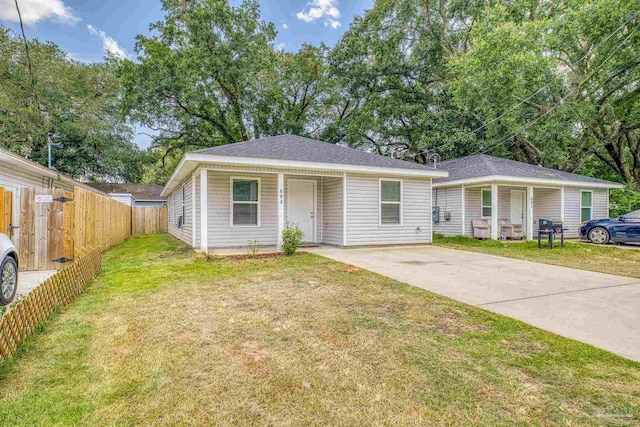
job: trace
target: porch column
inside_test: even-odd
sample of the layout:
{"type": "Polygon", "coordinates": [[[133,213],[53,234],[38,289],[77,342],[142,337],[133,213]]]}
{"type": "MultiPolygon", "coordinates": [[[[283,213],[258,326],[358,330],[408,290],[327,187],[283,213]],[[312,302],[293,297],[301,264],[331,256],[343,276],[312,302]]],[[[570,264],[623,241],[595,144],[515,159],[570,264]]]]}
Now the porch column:
{"type": "Polygon", "coordinates": [[[343,235],[343,246],[347,246],[347,174],[348,173],[344,172],[343,177],[343,201],[342,199],[343,221],[342,227],[343,235]]]}
{"type": "Polygon", "coordinates": [[[499,240],[498,219],[498,214],[499,216],[498,207],[498,186],[494,182],[491,186],[491,238],[495,240],[499,240]]]}
{"type": "Polygon", "coordinates": [[[277,243],[277,250],[280,251],[282,250],[282,242],[283,244],[282,234],[285,228],[285,208],[284,204],[285,198],[284,177],[284,173],[278,173],[277,180],[277,243]]]}
{"type": "Polygon", "coordinates": [[[526,217],[527,215],[526,240],[533,240],[533,223],[534,225],[533,216],[533,187],[528,185],[527,190],[527,210],[526,217]]]}
{"type": "Polygon", "coordinates": [[[206,168],[201,168],[200,171],[200,234],[200,247],[202,251],[207,252],[208,250],[208,232],[207,228],[208,224],[207,218],[208,202],[208,172],[206,168]]]}
{"type": "Polygon", "coordinates": [[[466,220],[465,216],[466,216],[465,195],[465,187],[463,184],[461,187],[461,222],[462,220],[461,228],[461,232],[463,236],[466,235],[466,220]]]}
{"type": "Polygon", "coordinates": [[[564,186],[561,187],[560,200],[560,220],[564,225],[565,219],[565,190],[564,186]]]}

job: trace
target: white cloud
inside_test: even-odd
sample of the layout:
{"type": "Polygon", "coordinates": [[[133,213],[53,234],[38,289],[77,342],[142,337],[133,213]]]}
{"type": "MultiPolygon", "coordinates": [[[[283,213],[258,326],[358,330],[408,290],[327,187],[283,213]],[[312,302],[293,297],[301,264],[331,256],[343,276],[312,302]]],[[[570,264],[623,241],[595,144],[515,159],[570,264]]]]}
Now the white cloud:
{"type": "Polygon", "coordinates": [[[312,0],[308,3],[309,9],[296,13],[296,17],[301,20],[308,23],[314,22],[320,20],[324,23],[325,26],[329,26],[334,29],[338,28],[341,24],[338,19],[340,18],[341,14],[339,8],[339,0],[312,0]]]}
{"type": "MultiPolygon", "coordinates": [[[[18,3],[24,24],[35,24],[41,21],[50,20],[71,24],[81,20],[75,14],[73,10],[65,5],[62,0],[19,0],[18,3]]],[[[15,0],[0,0],[0,20],[13,21],[18,23],[19,19],[15,4],[15,0]]]]}
{"type": "Polygon", "coordinates": [[[289,28],[287,24],[283,23],[282,25],[282,29],[284,30],[288,30],[288,28],[289,28]]]}
{"type": "Polygon", "coordinates": [[[86,26],[90,34],[98,36],[102,40],[102,44],[104,52],[113,55],[118,58],[123,59],[128,58],[129,56],[126,50],[120,46],[116,40],[109,36],[103,31],[96,28],[90,24],[86,26]]]}
{"type": "Polygon", "coordinates": [[[276,49],[279,51],[285,51],[286,49],[286,43],[281,43],[277,45],[276,49]]]}

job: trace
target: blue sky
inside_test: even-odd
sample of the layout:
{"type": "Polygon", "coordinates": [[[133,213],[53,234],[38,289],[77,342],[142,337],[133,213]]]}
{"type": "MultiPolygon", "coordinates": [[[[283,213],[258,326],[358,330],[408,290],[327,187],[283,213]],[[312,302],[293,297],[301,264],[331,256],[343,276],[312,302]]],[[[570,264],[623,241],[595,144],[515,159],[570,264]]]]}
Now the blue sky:
{"type": "MultiPolygon", "coordinates": [[[[121,56],[134,56],[135,35],[140,34],[149,34],[149,24],[162,19],[163,15],[160,0],[17,0],[26,26],[27,37],[55,42],[74,59],[89,62],[100,61],[106,50],[121,56]]],[[[289,51],[297,50],[302,43],[307,42],[317,45],[322,42],[332,46],[348,27],[355,15],[361,15],[373,6],[373,0],[260,0],[262,19],[275,23],[279,33],[275,44],[289,51]]],[[[19,32],[14,0],[0,0],[0,24],[19,32]]],[[[149,137],[138,135],[135,142],[144,147],[148,145],[149,137]]],[[[239,0],[230,0],[233,5],[241,4],[239,0]]]]}

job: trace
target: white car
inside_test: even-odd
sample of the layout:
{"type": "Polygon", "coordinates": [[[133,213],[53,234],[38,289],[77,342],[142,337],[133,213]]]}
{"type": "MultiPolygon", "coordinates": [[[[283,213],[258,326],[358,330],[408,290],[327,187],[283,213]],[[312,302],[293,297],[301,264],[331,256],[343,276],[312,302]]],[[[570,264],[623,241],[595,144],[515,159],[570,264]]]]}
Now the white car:
{"type": "Polygon", "coordinates": [[[15,296],[17,290],[18,280],[18,253],[16,248],[7,235],[0,233],[0,306],[10,304],[15,296]]]}

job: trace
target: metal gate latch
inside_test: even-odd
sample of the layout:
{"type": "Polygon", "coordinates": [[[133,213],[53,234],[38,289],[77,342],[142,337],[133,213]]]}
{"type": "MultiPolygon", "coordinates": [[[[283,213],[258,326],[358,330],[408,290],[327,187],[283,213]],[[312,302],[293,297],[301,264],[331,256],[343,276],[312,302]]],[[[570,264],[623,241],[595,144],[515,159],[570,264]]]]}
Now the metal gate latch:
{"type": "Polygon", "coordinates": [[[63,196],[64,197],[57,198],[55,198],[52,200],[63,203],[73,201],[73,199],[72,198],[68,198],[63,196]]]}
{"type": "Polygon", "coordinates": [[[51,260],[54,262],[65,263],[73,261],[73,259],[64,257],[62,257],[57,259],[51,260]]]}

